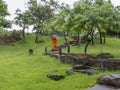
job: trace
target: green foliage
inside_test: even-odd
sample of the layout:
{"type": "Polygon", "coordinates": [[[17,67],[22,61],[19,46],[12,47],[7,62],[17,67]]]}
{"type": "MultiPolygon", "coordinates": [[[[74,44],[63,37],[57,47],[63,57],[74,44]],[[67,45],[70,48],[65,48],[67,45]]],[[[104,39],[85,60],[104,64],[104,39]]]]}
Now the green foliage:
{"type": "Polygon", "coordinates": [[[43,27],[42,26],[44,25],[42,25],[44,21],[45,21],[51,18],[54,14],[54,5],[56,5],[56,2],[54,0],[50,0],[50,2],[49,2],[45,0],[39,1],[37,3],[37,0],[29,0],[28,4],[28,8],[29,14],[30,12],[32,16],[31,21],[32,19],[32,25],[33,23],[34,27],[42,29],[43,27]]]}
{"type": "Polygon", "coordinates": [[[6,30],[2,27],[0,27],[0,37],[2,37],[8,34],[7,30],[6,30]]]}
{"type": "Polygon", "coordinates": [[[31,23],[33,26],[33,30],[36,30],[36,35],[35,42],[38,43],[39,39],[38,41],[39,32],[40,32],[45,29],[45,24],[44,26],[45,22],[49,21],[49,19],[53,17],[55,12],[57,9],[57,2],[54,0],[46,1],[48,0],[38,0],[40,1],[34,0],[29,0],[27,5],[28,7],[28,11],[31,15],[30,21],[31,19],[31,23]]]}
{"type": "Polygon", "coordinates": [[[16,15],[18,16],[16,16],[14,21],[16,25],[18,25],[23,28],[28,27],[28,26],[30,22],[29,19],[30,21],[30,13],[26,11],[25,12],[21,12],[21,10],[17,9],[16,11],[16,15]]]}
{"type": "MultiPolygon", "coordinates": [[[[0,37],[6,37],[12,34],[14,31],[9,31],[6,29],[2,27],[0,27],[0,37]]],[[[19,31],[15,31],[18,33],[19,33],[19,31]]]]}
{"type": "Polygon", "coordinates": [[[31,16],[30,12],[26,11],[25,12],[21,12],[21,10],[17,9],[16,11],[16,15],[18,15],[14,18],[14,22],[16,25],[20,25],[18,26],[22,28],[22,37],[25,41],[25,29],[28,28],[29,28],[29,26],[31,23],[31,16]]]}
{"type": "Polygon", "coordinates": [[[70,17],[72,17],[70,12],[70,8],[69,5],[67,5],[63,3],[61,4],[59,4],[59,11],[58,9],[57,14],[55,14],[53,18],[51,18],[47,23],[46,21],[46,26],[45,26],[49,31],[54,32],[54,30],[58,31],[58,32],[60,31],[67,32],[65,31],[69,32],[71,27],[72,27],[71,23],[72,24],[71,22],[72,18],[70,17]]]}
{"type": "Polygon", "coordinates": [[[9,15],[7,8],[7,4],[2,0],[0,0],[0,27],[5,27],[6,28],[11,27],[11,22],[10,21],[5,19],[6,16],[9,15]]]}
{"type": "MultiPolygon", "coordinates": [[[[99,30],[97,31],[101,32],[105,32],[103,33],[107,32],[108,29],[113,30],[117,29],[117,28],[119,29],[120,14],[119,11],[120,10],[119,7],[115,8],[112,4],[110,0],[106,1],[107,0],[97,0],[93,1],[87,0],[80,0],[76,2],[75,1],[73,8],[67,7],[67,6],[61,9],[61,10],[51,22],[55,22],[52,27],[54,27],[54,28],[59,30],[59,28],[63,29],[63,31],[68,31],[83,32],[85,31],[86,33],[90,31],[90,30],[93,31],[99,30]]],[[[49,24],[48,25],[49,27],[49,24]]]]}
{"type": "Polygon", "coordinates": [[[5,28],[11,28],[12,22],[9,20],[3,19],[1,23],[1,26],[5,28]]]}
{"type": "Polygon", "coordinates": [[[0,18],[3,17],[7,16],[5,15],[9,15],[9,14],[7,10],[7,4],[2,0],[0,0],[0,10],[1,14],[0,12],[0,18]]]}

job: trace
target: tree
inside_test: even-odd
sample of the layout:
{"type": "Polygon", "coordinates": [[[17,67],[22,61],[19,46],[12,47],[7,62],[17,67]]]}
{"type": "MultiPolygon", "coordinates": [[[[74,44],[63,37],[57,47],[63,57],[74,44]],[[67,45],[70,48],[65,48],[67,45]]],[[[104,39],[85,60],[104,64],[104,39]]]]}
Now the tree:
{"type": "Polygon", "coordinates": [[[29,23],[30,25],[30,20],[31,16],[29,12],[28,11],[22,12],[20,11],[22,10],[17,9],[15,14],[17,15],[14,19],[16,25],[20,25],[18,26],[22,27],[22,37],[24,41],[25,39],[25,29],[28,28],[29,23]]]}
{"type": "Polygon", "coordinates": [[[111,28],[108,28],[107,33],[108,35],[110,33],[111,34],[119,37],[120,39],[120,6],[118,6],[113,9],[115,9],[115,13],[113,14],[113,18],[114,22],[112,23],[111,28]]]}
{"type": "Polygon", "coordinates": [[[114,9],[113,11],[114,8],[113,8],[111,3],[108,1],[103,0],[100,2],[97,0],[95,4],[95,7],[100,9],[96,10],[98,11],[98,18],[95,19],[99,22],[96,24],[96,26],[100,35],[100,44],[102,44],[103,42],[102,37],[104,37],[104,42],[105,44],[105,34],[107,30],[107,28],[111,27],[112,24],[114,20],[113,21],[112,17],[114,13],[114,9]]]}
{"type": "Polygon", "coordinates": [[[6,16],[9,15],[7,8],[7,4],[2,0],[0,0],[0,27],[2,27],[7,28],[11,26],[11,22],[10,21],[5,19],[6,16]]]}
{"type": "Polygon", "coordinates": [[[81,42],[81,38],[80,34],[84,32],[86,33],[86,29],[87,31],[86,26],[86,25],[89,21],[88,15],[87,17],[89,11],[91,7],[91,2],[88,0],[81,0],[75,3],[73,8],[74,18],[74,22],[73,29],[72,30],[78,33],[78,45],[79,47],[81,42]]]}
{"type": "Polygon", "coordinates": [[[49,21],[47,24],[48,27],[49,25],[49,29],[53,32],[56,31],[60,32],[60,31],[64,32],[64,35],[68,35],[69,31],[70,33],[70,27],[73,25],[70,25],[70,21],[68,24],[67,22],[68,18],[70,20],[71,15],[70,14],[70,9],[69,5],[67,5],[63,3],[62,3],[59,8],[60,8],[59,12],[50,20],[49,21]]]}
{"type": "Polygon", "coordinates": [[[28,3],[28,10],[31,14],[32,16],[32,20],[31,18],[32,22],[32,26],[33,24],[35,31],[36,29],[36,34],[35,43],[38,43],[39,39],[38,41],[38,36],[40,31],[43,30],[43,23],[48,20],[52,17],[54,16],[54,11],[56,7],[57,3],[53,0],[48,1],[46,0],[39,0],[41,1],[34,0],[30,0],[28,3]]]}

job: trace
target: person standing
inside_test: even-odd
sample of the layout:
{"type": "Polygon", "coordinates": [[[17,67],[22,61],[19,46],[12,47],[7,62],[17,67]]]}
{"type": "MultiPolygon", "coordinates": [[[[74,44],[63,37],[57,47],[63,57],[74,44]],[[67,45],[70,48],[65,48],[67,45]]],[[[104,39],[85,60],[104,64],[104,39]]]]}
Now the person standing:
{"type": "Polygon", "coordinates": [[[53,39],[52,40],[52,44],[55,48],[57,45],[57,39],[55,38],[53,39]]]}

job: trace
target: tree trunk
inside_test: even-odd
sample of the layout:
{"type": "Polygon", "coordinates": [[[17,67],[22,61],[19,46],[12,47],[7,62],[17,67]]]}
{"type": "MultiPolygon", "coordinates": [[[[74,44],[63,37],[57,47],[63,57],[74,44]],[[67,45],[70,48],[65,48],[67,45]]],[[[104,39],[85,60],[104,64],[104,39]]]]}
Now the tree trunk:
{"type": "Polygon", "coordinates": [[[23,27],[22,34],[22,39],[25,40],[25,27],[23,27]]]}
{"type": "Polygon", "coordinates": [[[88,37],[91,33],[92,31],[89,29],[86,35],[86,38],[88,38],[88,37]]]}
{"type": "Polygon", "coordinates": [[[100,38],[100,44],[102,44],[102,34],[99,30],[100,38]]]}
{"type": "Polygon", "coordinates": [[[81,41],[80,35],[78,31],[78,47],[80,47],[81,41]]]}
{"type": "Polygon", "coordinates": [[[90,45],[91,40],[89,38],[88,41],[86,45],[85,46],[84,52],[85,56],[87,54],[87,50],[89,43],[90,45]]]}
{"type": "Polygon", "coordinates": [[[103,35],[104,33],[104,45],[106,42],[106,35],[104,31],[103,35]]]}
{"type": "Polygon", "coordinates": [[[120,39],[120,34],[119,32],[118,38],[120,39]]]}
{"type": "Polygon", "coordinates": [[[92,45],[94,45],[94,31],[91,32],[91,37],[92,45]]]}
{"type": "Polygon", "coordinates": [[[35,43],[38,43],[39,39],[38,41],[39,31],[39,30],[36,31],[35,43]]]}

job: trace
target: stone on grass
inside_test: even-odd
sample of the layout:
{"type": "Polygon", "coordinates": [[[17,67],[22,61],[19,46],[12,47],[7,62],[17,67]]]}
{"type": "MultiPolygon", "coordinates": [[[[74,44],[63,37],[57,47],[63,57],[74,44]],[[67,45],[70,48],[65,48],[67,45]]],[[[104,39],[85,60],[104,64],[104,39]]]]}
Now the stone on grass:
{"type": "Polygon", "coordinates": [[[73,75],[74,74],[72,70],[69,70],[65,72],[67,73],[65,74],[69,75],[73,75]]]}
{"type": "Polygon", "coordinates": [[[81,69],[77,70],[74,71],[78,72],[83,73],[90,75],[92,75],[96,72],[92,69],[81,69]]]}
{"type": "Polygon", "coordinates": [[[89,67],[88,66],[80,65],[74,65],[73,68],[73,70],[84,69],[88,69],[89,67]]]}
{"type": "Polygon", "coordinates": [[[47,77],[53,80],[57,81],[65,78],[65,76],[61,75],[54,74],[50,74],[48,75],[47,76],[47,77]]]}
{"type": "Polygon", "coordinates": [[[30,56],[31,55],[33,54],[33,49],[29,49],[28,51],[30,56]]]}
{"type": "Polygon", "coordinates": [[[111,75],[102,76],[98,77],[97,82],[97,83],[101,84],[110,85],[118,87],[120,87],[120,74],[109,74],[111,75]]]}
{"type": "Polygon", "coordinates": [[[114,56],[112,54],[108,53],[101,53],[97,55],[96,58],[114,58],[114,56]]]}

